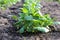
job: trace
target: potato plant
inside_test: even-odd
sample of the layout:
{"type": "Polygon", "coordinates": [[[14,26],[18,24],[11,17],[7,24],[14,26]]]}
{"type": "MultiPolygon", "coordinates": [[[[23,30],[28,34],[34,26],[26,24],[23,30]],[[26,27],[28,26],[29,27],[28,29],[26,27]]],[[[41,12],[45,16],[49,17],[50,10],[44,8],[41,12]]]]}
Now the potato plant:
{"type": "Polygon", "coordinates": [[[53,0],[56,1],[59,3],[60,3],[60,0],[53,0]]]}
{"type": "Polygon", "coordinates": [[[46,0],[44,1],[51,2],[56,2],[60,3],[60,0],[46,0]]]}
{"type": "Polygon", "coordinates": [[[40,3],[40,0],[25,0],[22,8],[21,9],[21,13],[19,13],[19,17],[15,16],[12,17],[16,20],[18,21],[14,24],[17,29],[17,30],[19,33],[30,32],[39,32],[37,31],[44,32],[49,32],[49,25],[52,25],[53,24],[53,20],[50,16],[50,15],[47,14],[43,15],[42,14],[40,11],[41,7],[42,7],[40,3]]]}
{"type": "Polygon", "coordinates": [[[20,0],[0,0],[0,8],[6,8],[11,6],[12,5],[18,3],[16,2],[20,0]]]}

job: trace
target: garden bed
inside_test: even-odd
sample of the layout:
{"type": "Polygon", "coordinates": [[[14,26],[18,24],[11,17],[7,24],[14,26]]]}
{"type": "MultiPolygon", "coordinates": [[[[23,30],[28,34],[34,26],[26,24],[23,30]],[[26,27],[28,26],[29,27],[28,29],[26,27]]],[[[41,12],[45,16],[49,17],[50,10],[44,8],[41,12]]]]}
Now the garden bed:
{"type": "MultiPolygon", "coordinates": [[[[20,7],[22,7],[22,2],[19,3],[15,4],[17,5],[14,5],[8,9],[6,10],[5,11],[0,9],[0,40],[60,40],[60,34],[59,36],[60,32],[59,33],[60,29],[59,25],[55,25],[56,29],[56,31],[55,32],[43,33],[38,33],[32,34],[34,33],[30,34],[32,33],[23,34],[20,34],[16,33],[14,27],[13,29],[12,22],[13,24],[14,20],[12,20],[11,16],[14,15],[19,15],[17,13],[21,12],[20,11],[20,7]],[[12,32],[12,30],[13,30],[13,31],[12,32]]],[[[43,6],[41,10],[42,13],[48,13],[52,16],[50,17],[55,17],[56,19],[56,21],[60,21],[60,4],[57,2],[48,2],[42,1],[41,3],[43,6]]]]}

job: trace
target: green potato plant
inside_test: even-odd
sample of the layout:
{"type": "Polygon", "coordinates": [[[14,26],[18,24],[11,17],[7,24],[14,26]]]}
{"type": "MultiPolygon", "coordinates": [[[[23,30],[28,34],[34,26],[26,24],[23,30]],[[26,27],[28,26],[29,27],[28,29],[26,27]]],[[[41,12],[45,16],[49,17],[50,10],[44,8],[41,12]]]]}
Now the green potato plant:
{"type": "Polygon", "coordinates": [[[51,2],[56,2],[60,3],[60,0],[46,0],[44,1],[51,2]]]}
{"type": "Polygon", "coordinates": [[[0,0],[0,8],[6,8],[11,6],[11,5],[15,4],[20,0],[0,0]]]}
{"type": "Polygon", "coordinates": [[[56,1],[59,3],[60,3],[60,0],[53,0],[56,1]]]}
{"type": "Polygon", "coordinates": [[[42,7],[40,3],[40,0],[32,0],[34,1],[30,0],[25,0],[22,8],[21,9],[21,13],[19,13],[19,17],[15,16],[12,17],[16,20],[18,21],[14,24],[17,29],[17,30],[19,33],[30,32],[39,32],[37,31],[44,32],[49,32],[50,30],[49,29],[49,25],[52,25],[53,24],[53,20],[50,16],[50,15],[47,14],[43,15],[42,14],[40,11],[41,7],[42,7]]]}

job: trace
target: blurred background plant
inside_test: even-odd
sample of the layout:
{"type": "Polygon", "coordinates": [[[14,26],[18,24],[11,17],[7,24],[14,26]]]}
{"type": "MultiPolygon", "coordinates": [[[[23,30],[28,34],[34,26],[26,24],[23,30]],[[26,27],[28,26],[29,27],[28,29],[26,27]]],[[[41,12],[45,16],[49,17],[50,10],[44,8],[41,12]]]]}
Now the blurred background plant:
{"type": "Polygon", "coordinates": [[[60,3],[60,0],[46,0],[44,1],[51,2],[55,1],[60,3]]]}
{"type": "Polygon", "coordinates": [[[60,0],[53,0],[59,2],[60,4],[60,0]]]}
{"type": "Polygon", "coordinates": [[[17,3],[17,2],[21,0],[0,0],[0,8],[4,9],[5,8],[12,6],[12,5],[17,3]]]}

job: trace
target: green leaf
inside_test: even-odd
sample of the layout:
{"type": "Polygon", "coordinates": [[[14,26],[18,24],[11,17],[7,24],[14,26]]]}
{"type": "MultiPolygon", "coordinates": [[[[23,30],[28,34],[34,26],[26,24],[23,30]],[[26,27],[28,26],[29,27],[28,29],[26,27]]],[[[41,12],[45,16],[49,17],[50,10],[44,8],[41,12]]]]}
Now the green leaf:
{"type": "Polygon", "coordinates": [[[24,27],[23,27],[18,31],[21,33],[25,32],[24,31],[24,27]]]}
{"type": "Polygon", "coordinates": [[[28,13],[28,12],[27,8],[23,7],[25,8],[22,8],[23,13],[28,13]]]}
{"type": "Polygon", "coordinates": [[[60,22],[54,22],[54,24],[60,24],[60,22]]]}
{"type": "Polygon", "coordinates": [[[30,14],[30,16],[25,16],[25,20],[33,20],[33,18],[30,14]]]}
{"type": "Polygon", "coordinates": [[[24,13],[19,13],[19,15],[22,19],[25,15],[24,13]]]}
{"type": "Polygon", "coordinates": [[[11,17],[15,20],[18,20],[18,17],[15,15],[14,15],[11,17]]]}
{"type": "Polygon", "coordinates": [[[34,29],[35,29],[42,32],[50,32],[48,31],[50,30],[45,27],[34,27],[34,29]]]}
{"type": "Polygon", "coordinates": [[[27,27],[27,31],[30,32],[32,31],[31,28],[27,27]]]}

